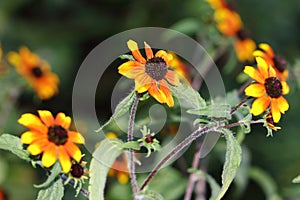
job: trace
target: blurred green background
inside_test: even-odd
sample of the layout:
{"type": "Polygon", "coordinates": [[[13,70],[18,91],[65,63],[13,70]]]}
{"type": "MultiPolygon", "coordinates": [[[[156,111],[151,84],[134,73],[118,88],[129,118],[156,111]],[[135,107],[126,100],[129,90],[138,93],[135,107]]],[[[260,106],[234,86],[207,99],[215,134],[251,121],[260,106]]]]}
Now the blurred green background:
{"type": "MultiPolygon", "coordinates": [[[[10,113],[4,128],[5,132],[19,135],[24,129],[16,123],[21,113],[28,112],[34,112],[38,109],[49,109],[54,112],[63,111],[71,115],[72,86],[78,69],[83,60],[92,49],[102,41],[113,35],[126,30],[139,27],[151,26],[167,28],[178,22],[187,18],[199,21],[198,32],[207,32],[207,27],[201,22],[207,13],[203,13],[203,7],[207,4],[201,0],[175,0],[171,1],[167,0],[142,1],[136,0],[38,0],[0,0],[0,39],[4,53],[12,50],[16,51],[20,46],[25,45],[50,63],[53,71],[60,76],[60,93],[49,101],[40,101],[34,98],[30,92],[26,92],[18,98],[17,105],[10,113]]],[[[274,178],[280,193],[288,199],[300,199],[300,186],[290,182],[296,175],[300,174],[299,127],[298,128],[300,106],[297,85],[292,75],[290,82],[292,92],[287,97],[290,103],[290,110],[283,117],[281,122],[282,130],[274,134],[274,137],[266,137],[266,130],[258,126],[254,126],[253,132],[246,136],[244,143],[248,148],[251,154],[251,164],[262,168],[274,178]]],[[[273,46],[275,51],[287,58],[291,68],[300,57],[300,1],[296,0],[281,1],[277,0],[267,0],[263,1],[255,0],[232,1],[236,9],[240,14],[252,37],[258,42],[267,42],[273,46]]],[[[39,173],[30,169],[29,164],[23,162],[6,152],[0,150],[0,184],[7,192],[12,199],[34,199],[38,191],[31,186],[44,180],[43,171],[39,173]]],[[[111,70],[104,79],[106,89],[96,97],[98,113],[107,120],[111,113],[110,109],[110,94],[115,82],[120,77],[115,70],[111,70]]],[[[240,199],[265,199],[262,191],[255,181],[251,181],[240,199]]],[[[225,83],[228,83],[228,90],[238,88],[239,84],[233,81],[244,65],[240,64],[240,70],[232,74],[224,74],[225,83]]],[[[234,185],[224,199],[232,199],[234,185]]],[[[70,192],[65,199],[72,199],[74,193],[70,192]]],[[[219,168],[211,167],[218,172],[219,168]]],[[[190,36],[196,36],[192,32],[190,36]]]]}

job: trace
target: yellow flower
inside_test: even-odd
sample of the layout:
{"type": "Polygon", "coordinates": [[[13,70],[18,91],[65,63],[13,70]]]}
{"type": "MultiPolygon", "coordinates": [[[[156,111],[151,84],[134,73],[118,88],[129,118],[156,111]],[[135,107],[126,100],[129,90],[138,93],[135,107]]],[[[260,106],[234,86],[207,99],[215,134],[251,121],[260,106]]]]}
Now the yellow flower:
{"type": "Polygon", "coordinates": [[[247,61],[252,62],[254,59],[253,53],[256,48],[256,44],[252,39],[248,37],[248,33],[243,29],[242,29],[237,32],[237,39],[234,44],[234,48],[239,61],[243,62],[247,61]]]}
{"type": "Polygon", "coordinates": [[[135,80],[135,89],[138,93],[142,93],[148,91],[151,96],[155,98],[158,102],[162,103],[166,103],[170,107],[174,106],[174,101],[168,85],[178,86],[179,80],[175,71],[169,69],[173,56],[169,54],[162,50],[160,50],[154,55],[150,46],[144,41],[146,55],[147,59],[142,56],[139,50],[137,43],[131,39],[127,43],[128,47],[131,51],[135,61],[130,60],[122,64],[118,69],[120,74],[124,75],[128,78],[135,80]]]}
{"type": "Polygon", "coordinates": [[[26,47],[20,47],[19,53],[15,52],[10,52],[8,55],[8,61],[15,67],[17,72],[25,78],[33,88],[37,94],[39,98],[43,99],[49,99],[58,92],[58,86],[59,80],[56,74],[52,73],[49,64],[45,61],[40,59],[39,56],[33,53],[26,47]]]}
{"type": "Polygon", "coordinates": [[[253,55],[256,57],[261,57],[265,59],[267,63],[273,67],[274,67],[275,70],[280,79],[284,81],[287,80],[288,76],[287,62],[279,55],[275,55],[275,54],[272,48],[269,44],[263,43],[259,44],[259,46],[260,50],[258,50],[254,51],[253,55]]]}
{"type": "Polygon", "coordinates": [[[251,66],[245,66],[244,72],[250,76],[250,77],[256,81],[256,82],[249,85],[245,90],[245,95],[257,98],[252,104],[251,113],[256,116],[262,114],[270,106],[272,117],[274,122],[278,123],[281,117],[281,113],[283,114],[289,109],[289,105],[286,99],[282,95],[289,94],[289,87],[287,83],[278,79],[277,75],[273,67],[268,64],[264,59],[260,57],[256,57],[257,67],[258,65],[258,70],[251,66]]]}
{"type": "Polygon", "coordinates": [[[27,148],[31,155],[37,155],[42,154],[42,163],[44,167],[51,167],[56,161],[58,159],[62,167],[63,173],[68,173],[70,170],[72,165],[71,158],[78,162],[82,159],[82,154],[80,150],[74,143],[80,144],[84,144],[84,139],[82,135],[78,132],[69,130],[71,122],[71,118],[67,116],[63,113],[58,113],[54,119],[53,115],[49,111],[43,110],[38,111],[39,117],[33,114],[27,113],[22,115],[18,122],[31,130],[24,132],[21,136],[21,140],[23,144],[30,144],[27,148]]]}
{"type": "Polygon", "coordinates": [[[217,27],[218,29],[223,35],[228,36],[235,36],[237,33],[242,27],[242,22],[239,14],[232,10],[227,8],[220,8],[215,11],[214,17],[217,24],[217,27]]]}
{"type": "Polygon", "coordinates": [[[210,5],[212,8],[216,10],[216,9],[223,8],[227,7],[227,2],[226,4],[225,0],[206,0],[210,5]]]}

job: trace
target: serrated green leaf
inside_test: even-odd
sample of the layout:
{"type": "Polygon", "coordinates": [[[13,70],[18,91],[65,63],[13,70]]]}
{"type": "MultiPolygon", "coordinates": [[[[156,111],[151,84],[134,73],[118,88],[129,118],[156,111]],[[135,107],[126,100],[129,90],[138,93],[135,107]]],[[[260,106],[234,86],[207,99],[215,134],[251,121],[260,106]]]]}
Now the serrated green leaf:
{"type": "Polygon", "coordinates": [[[125,149],[129,149],[140,150],[141,146],[140,148],[139,142],[135,141],[129,141],[131,142],[127,142],[122,145],[122,148],[125,149]]]}
{"type": "Polygon", "coordinates": [[[170,86],[170,89],[174,97],[175,96],[178,100],[179,102],[181,107],[189,109],[199,109],[204,108],[206,107],[206,103],[204,99],[201,97],[199,93],[190,86],[189,85],[180,83],[178,86],[170,86]]]}
{"type": "Polygon", "coordinates": [[[61,172],[62,171],[59,162],[56,162],[50,171],[51,171],[51,174],[50,174],[45,182],[39,185],[34,185],[34,187],[39,188],[44,188],[49,186],[58,176],[61,172]]]}
{"type": "Polygon", "coordinates": [[[222,174],[222,186],[217,198],[215,199],[219,200],[222,198],[228,189],[234,178],[240,165],[242,151],[240,145],[235,138],[231,131],[227,129],[221,129],[224,134],[226,141],[226,152],[225,161],[222,174]]]}
{"type": "Polygon", "coordinates": [[[131,55],[124,54],[118,57],[121,59],[126,59],[134,61],[135,60],[133,56],[131,55]]]}
{"type": "Polygon", "coordinates": [[[261,188],[264,192],[267,200],[280,200],[282,199],[279,195],[277,191],[277,187],[275,182],[271,176],[268,173],[257,167],[251,167],[249,171],[249,177],[255,181],[259,184],[261,188]]]}
{"type": "Polygon", "coordinates": [[[112,122],[118,119],[128,112],[129,111],[134,100],[136,95],[135,92],[135,90],[133,90],[130,94],[123,99],[116,107],[114,112],[110,119],[97,130],[96,131],[96,132],[100,132],[101,130],[112,122]]]}
{"type": "Polygon", "coordinates": [[[23,149],[23,145],[20,138],[9,134],[4,134],[0,136],[0,149],[7,150],[11,152],[20,158],[27,161],[30,161],[29,153],[27,150],[23,149]]]}
{"type": "Polygon", "coordinates": [[[91,161],[90,168],[89,172],[90,170],[89,195],[89,199],[92,200],[104,200],[104,190],[106,181],[107,173],[117,157],[121,154],[123,149],[122,148],[123,144],[120,140],[112,139],[104,139],[97,148],[93,154],[93,157],[91,161]]]}
{"type": "Polygon", "coordinates": [[[300,175],[299,175],[293,179],[292,182],[295,183],[300,183],[300,175]]]}
{"type": "Polygon", "coordinates": [[[224,118],[230,120],[231,118],[231,113],[230,115],[231,110],[231,106],[228,104],[219,104],[215,103],[210,105],[209,105],[206,107],[198,109],[192,109],[187,111],[188,113],[202,116],[206,116],[210,118],[224,118]]]}
{"type": "Polygon", "coordinates": [[[64,187],[62,181],[62,179],[57,179],[53,184],[49,185],[50,186],[46,188],[39,191],[38,196],[36,200],[62,200],[62,199],[64,195],[64,187]]]}

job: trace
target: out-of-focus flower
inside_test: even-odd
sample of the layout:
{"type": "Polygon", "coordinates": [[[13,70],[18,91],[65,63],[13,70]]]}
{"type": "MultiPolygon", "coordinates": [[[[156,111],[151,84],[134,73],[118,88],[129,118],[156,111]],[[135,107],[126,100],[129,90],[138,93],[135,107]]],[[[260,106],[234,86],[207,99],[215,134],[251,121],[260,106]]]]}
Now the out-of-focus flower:
{"type": "Polygon", "coordinates": [[[248,36],[244,29],[242,29],[237,32],[237,39],[234,44],[234,47],[238,60],[242,62],[248,61],[251,62],[254,60],[253,52],[255,51],[256,47],[256,43],[250,38],[248,36]]]}
{"type": "Polygon", "coordinates": [[[0,187],[0,200],[8,200],[9,199],[7,195],[3,189],[3,188],[0,187]]]}
{"type": "Polygon", "coordinates": [[[174,101],[168,85],[178,86],[179,80],[175,71],[170,69],[169,67],[173,57],[171,54],[169,54],[162,50],[160,50],[154,55],[152,50],[150,46],[144,41],[146,55],[147,59],[142,56],[139,50],[137,43],[131,39],[127,43],[128,47],[131,51],[135,61],[130,60],[122,64],[119,68],[119,73],[131,79],[135,79],[135,89],[138,93],[142,93],[148,91],[151,96],[155,98],[158,102],[162,103],[166,103],[170,107],[174,106],[174,101]]]}
{"type": "Polygon", "coordinates": [[[249,85],[245,90],[245,95],[257,98],[252,104],[251,113],[256,116],[262,114],[270,105],[270,110],[274,122],[278,123],[281,117],[281,113],[283,114],[289,109],[289,105],[286,99],[282,95],[289,94],[289,88],[288,84],[284,81],[282,81],[278,78],[276,73],[273,67],[268,64],[264,59],[260,57],[256,57],[257,67],[258,65],[258,70],[251,66],[245,66],[244,72],[250,76],[250,77],[256,81],[256,82],[249,85]]]}
{"type": "Polygon", "coordinates": [[[172,52],[167,52],[170,53],[173,57],[173,58],[171,62],[170,63],[170,68],[174,69],[177,73],[179,75],[179,79],[184,81],[188,81],[186,82],[191,83],[191,77],[188,71],[187,66],[176,54],[172,52]]]}
{"type": "Polygon", "coordinates": [[[42,110],[38,111],[39,116],[29,113],[23,114],[18,122],[31,130],[24,132],[21,136],[21,140],[23,144],[30,144],[27,148],[31,155],[37,155],[42,154],[42,163],[44,167],[51,167],[56,161],[58,159],[61,165],[62,169],[64,173],[68,173],[71,169],[72,163],[71,158],[78,162],[81,160],[82,156],[81,150],[73,143],[80,144],[84,144],[84,139],[82,135],[78,132],[69,130],[71,122],[71,118],[63,113],[58,113],[55,119],[50,111],[42,110]]]}
{"type": "Polygon", "coordinates": [[[216,10],[216,9],[225,8],[227,7],[227,4],[225,0],[206,0],[210,5],[212,8],[216,10]]]}
{"type": "Polygon", "coordinates": [[[51,68],[47,62],[43,60],[41,60],[39,56],[33,53],[26,47],[21,47],[18,52],[10,52],[8,55],[8,61],[15,67],[17,72],[25,78],[34,89],[39,98],[43,99],[49,99],[58,92],[58,87],[59,79],[57,75],[51,72],[51,68]]]}
{"type": "Polygon", "coordinates": [[[129,174],[127,164],[126,157],[124,153],[123,153],[121,157],[117,158],[110,169],[108,173],[109,176],[115,176],[120,184],[124,184],[128,183],[129,179],[129,174]]]}
{"type": "Polygon", "coordinates": [[[262,43],[258,45],[261,50],[258,50],[254,51],[253,55],[256,57],[261,57],[265,59],[275,70],[280,79],[284,81],[287,80],[288,76],[287,62],[286,61],[283,57],[279,55],[275,55],[275,54],[272,48],[269,44],[265,43],[262,43]]]}
{"type": "Polygon", "coordinates": [[[240,29],[241,29],[243,25],[239,14],[233,10],[226,8],[221,8],[216,10],[215,9],[214,17],[217,24],[217,27],[218,29],[223,35],[228,36],[235,36],[240,29]]]}

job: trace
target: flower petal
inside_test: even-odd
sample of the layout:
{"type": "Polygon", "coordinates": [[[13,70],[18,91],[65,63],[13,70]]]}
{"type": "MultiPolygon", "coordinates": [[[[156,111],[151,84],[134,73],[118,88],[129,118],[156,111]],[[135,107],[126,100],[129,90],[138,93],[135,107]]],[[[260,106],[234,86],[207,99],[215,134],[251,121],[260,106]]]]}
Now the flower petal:
{"type": "Polygon", "coordinates": [[[173,58],[172,54],[168,54],[167,52],[163,50],[158,50],[160,51],[156,52],[155,57],[159,57],[163,58],[167,65],[168,66],[170,66],[170,64],[173,58]]]}
{"type": "Polygon", "coordinates": [[[24,132],[21,136],[21,142],[24,144],[30,144],[35,141],[41,139],[47,139],[47,135],[40,132],[32,131],[28,131],[24,132]]]}
{"type": "Polygon", "coordinates": [[[156,82],[153,82],[148,90],[149,94],[159,102],[161,103],[165,103],[166,101],[166,97],[164,93],[159,89],[158,88],[156,82]]]}
{"type": "Polygon", "coordinates": [[[71,119],[70,117],[65,115],[65,114],[61,112],[57,114],[55,120],[55,124],[58,125],[59,125],[66,129],[69,129],[71,123],[71,119]]]}
{"type": "Polygon", "coordinates": [[[42,162],[43,166],[48,167],[46,168],[50,167],[56,162],[57,158],[57,147],[54,143],[50,142],[49,142],[48,146],[45,148],[42,158],[42,162]]]}
{"type": "Polygon", "coordinates": [[[48,128],[44,125],[38,117],[30,113],[26,113],[25,115],[24,113],[18,121],[18,123],[19,123],[24,126],[30,129],[38,131],[46,134],[48,132],[48,128]]]}
{"type": "Polygon", "coordinates": [[[58,157],[60,164],[62,168],[62,170],[64,173],[68,173],[70,171],[72,164],[70,160],[70,158],[67,152],[63,146],[59,146],[58,153],[58,157]]]}
{"type": "Polygon", "coordinates": [[[272,112],[273,121],[276,123],[278,123],[281,117],[280,106],[277,100],[278,99],[272,99],[271,106],[271,114],[272,112]]]}
{"type": "Polygon", "coordinates": [[[143,74],[141,75],[137,77],[136,76],[135,83],[135,89],[138,93],[142,93],[148,90],[148,89],[153,81],[151,77],[150,76],[146,74],[143,74]]]}
{"type": "Polygon", "coordinates": [[[44,110],[38,110],[38,115],[39,113],[40,118],[45,125],[46,123],[46,127],[47,125],[48,127],[54,125],[54,118],[50,111],[44,110]]]}
{"type": "Polygon", "coordinates": [[[260,115],[262,113],[266,110],[270,103],[270,97],[268,96],[264,96],[260,97],[254,101],[252,105],[251,112],[254,116],[260,115]]]}
{"type": "Polygon", "coordinates": [[[80,150],[76,145],[69,141],[67,141],[64,146],[65,150],[68,152],[69,156],[71,156],[75,161],[79,162],[81,160],[82,156],[82,154],[80,150]]]}
{"type": "Polygon", "coordinates": [[[149,59],[153,58],[153,52],[150,46],[145,42],[144,41],[146,55],[147,57],[147,59],[149,59]]]}
{"type": "Polygon", "coordinates": [[[45,139],[41,140],[34,141],[34,143],[30,144],[27,148],[27,149],[30,153],[30,154],[34,156],[39,154],[43,152],[45,147],[49,144],[49,141],[45,139]]]}
{"type": "Polygon", "coordinates": [[[68,133],[68,137],[70,141],[78,144],[83,144],[85,143],[85,139],[84,138],[79,132],[73,131],[69,131],[68,133]]]}
{"type": "Polygon", "coordinates": [[[179,80],[178,76],[176,72],[172,70],[168,70],[166,75],[165,77],[166,79],[171,85],[176,86],[179,84],[179,80]]]}
{"type": "Polygon", "coordinates": [[[264,80],[269,77],[269,68],[270,68],[268,63],[261,57],[256,57],[256,60],[259,71],[262,76],[262,77],[264,80]]]}
{"type": "Polygon", "coordinates": [[[266,91],[265,86],[259,83],[252,83],[254,84],[250,84],[245,90],[245,95],[253,97],[260,97],[266,94],[266,91]]]}
{"type": "Polygon", "coordinates": [[[274,56],[274,52],[270,45],[266,43],[262,43],[260,44],[259,45],[260,50],[261,49],[268,54],[269,57],[273,58],[274,56]]]}
{"type": "Polygon", "coordinates": [[[169,107],[173,107],[174,105],[174,101],[172,95],[172,93],[171,93],[169,88],[166,82],[167,81],[162,80],[158,83],[160,83],[160,87],[161,91],[165,94],[166,98],[166,102],[169,107]]]}
{"type": "Polygon", "coordinates": [[[284,95],[289,93],[290,89],[287,83],[288,82],[282,81],[281,80],[282,90],[282,94],[284,95]]]}
{"type": "Polygon", "coordinates": [[[138,46],[136,42],[132,40],[129,40],[127,43],[128,48],[129,48],[132,53],[132,54],[137,61],[141,63],[145,64],[146,62],[145,58],[142,56],[139,50],[138,46]]]}
{"type": "Polygon", "coordinates": [[[265,79],[264,78],[260,72],[253,67],[251,66],[245,66],[244,70],[244,74],[245,73],[251,77],[253,79],[262,84],[264,84],[265,79]]]}
{"type": "Polygon", "coordinates": [[[287,101],[284,97],[281,96],[275,100],[277,100],[278,107],[279,105],[280,112],[284,114],[286,110],[287,111],[289,109],[289,105],[287,101]]]}
{"type": "Polygon", "coordinates": [[[143,73],[145,73],[145,66],[142,66],[144,65],[140,63],[135,61],[127,61],[118,67],[118,72],[122,75],[127,76],[125,77],[133,79],[137,76],[143,73]]]}

